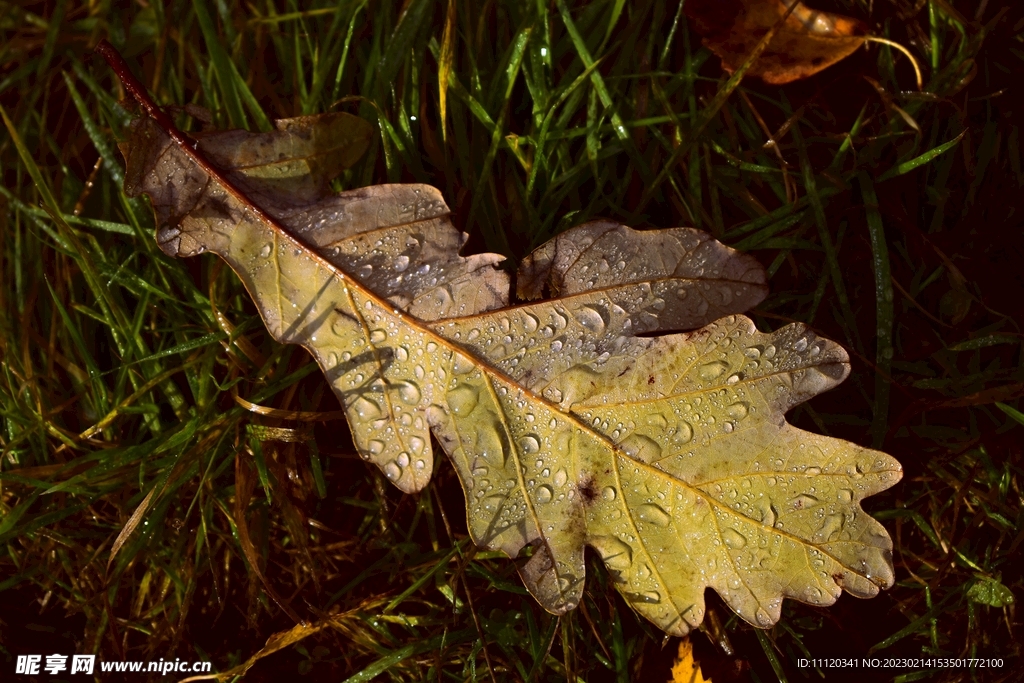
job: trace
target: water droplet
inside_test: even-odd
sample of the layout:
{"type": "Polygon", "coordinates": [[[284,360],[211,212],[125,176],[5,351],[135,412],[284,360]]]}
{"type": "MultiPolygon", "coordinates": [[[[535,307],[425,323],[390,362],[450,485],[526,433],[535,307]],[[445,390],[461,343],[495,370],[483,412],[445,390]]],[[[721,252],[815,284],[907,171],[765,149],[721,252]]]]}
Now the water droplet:
{"type": "Polygon", "coordinates": [[[680,445],[685,444],[691,441],[693,437],[693,430],[690,424],[684,421],[677,422],[677,424],[674,432],[671,437],[671,440],[674,445],[680,445]]]}
{"type": "Polygon", "coordinates": [[[527,454],[531,454],[539,452],[540,448],[540,441],[534,435],[527,435],[520,438],[518,443],[522,451],[527,454]]]}
{"type": "Polygon", "coordinates": [[[733,419],[740,420],[746,417],[749,411],[749,404],[745,402],[737,402],[727,407],[726,412],[733,419]]]}
{"type": "Polygon", "coordinates": [[[412,436],[409,441],[409,445],[414,454],[419,454],[423,452],[425,445],[425,441],[421,438],[416,436],[412,436]]]}
{"type": "Polygon", "coordinates": [[[838,492],[838,500],[842,503],[848,503],[852,502],[854,495],[853,491],[849,489],[840,489],[838,492]]]}
{"type": "Polygon", "coordinates": [[[805,474],[811,476],[815,476],[821,474],[821,469],[818,467],[812,467],[806,467],[805,474]]]}
{"type": "Polygon", "coordinates": [[[646,420],[647,424],[661,431],[666,429],[668,425],[668,420],[664,414],[658,413],[654,413],[647,416],[646,420]]]}
{"type": "Polygon", "coordinates": [[[747,543],[747,538],[734,529],[730,528],[727,528],[722,531],[722,539],[726,546],[732,549],[742,549],[747,543]]]}
{"type": "Polygon", "coordinates": [[[388,479],[392,481],[396,481],[401,475],[401,471],[397,464],[393,462],[388,462],[384,468],[384,472],[388,479]]]}
{"type": "Polygon", "coordinates": [[[658,527],[665,527],[670,524],[671,518],[665,510],[656,504],[644,504],[637,507],[638,516],[640,520],[646,521],[658,527]]]}
{"type": "Polygon", "coordinates": [[[369,339],[371,343],[375,344],[380,344],[384,342],[387,338],[387,334],[383,329],[378,329],[370,332],[369,339]]]}
{"type": "Polygon", "coordinates": [[[603,487],[601,494],[603,499],[607,501],[611,501],[615,499],[617,494],[614,487],[609,486],[604,488],[603,487]]]}
{"type": "Polygon", "coordinates": [[[541,485],[536,490],[535,499],[536,497],[537,502],[542,504],[550,502],[553,496],[553,491],[548,485],[541,485]]]}
{"type": "Polygon", "coordinates": [[[543,397],[554,403],[560,403],[563,397],[562,391],[556,387],[549,385],[542,392],[543,397]]]}
{"type": "Polygon", "coordinates": [[[768,627],[772,625],[772,620],[770,616],[766,611],[762,609],[758,609],[756,613],[756,620],[760,626],[764,627],[768,627]]]}
{"type": "Polygon", "coordinates": [[[563,344],[561,340],[554,340],[551,344],[551,351],[558,353],[562,348],[563,344]]]}
{"type": "Polygon", "coordinates": [[[397,272],[402,272],[406,270],[410,264],[410,260],[408,256],[404,254],[397,256],[394,262],[394,270],[397,272]]]}
{"type": "Polygon", "coordinates": [[[763,355],[765,359],[773,359],[776,354],[776,347],[773,345],[769,345],[765,347],[763,355]]]}
{"type": "Polygon", "coordinates": [[[272,246],[269,244],[265,244],[262,248],[258,254],[263,258],[268,258],[272,251],[272,246]]]}
{"type": "Polygon", "coordinates": [[[559,487],[564,486],[568,478],[566,470],[564,468],[560,468],[554,475],[554,480],[555,485],[559,487]]]}
{"type": "Polygon", "coordinates": [[[715,361],[701,365],[698,370],[698,373],[701,379],[708,381],[714,380],[719,377],[728,369],[729,365],[724,361],[715,361]]]}
{"type": "Polygon", "coordinates": [[[589,306],[582,306],[575,314],[576,319],[583,327],[596,336],[602,335],[606,327],[604,316],[597,308],[589,306]]]}
{"type": "Polygon", "coordinates": [[[403,452],[399,454],[396,460],[397,465],[403,468],[408,466],[410,461],[408,453],[403,452]]]}
{"type": "Polygon", "coordinates": [[[369,453],[373,456],[377,456],[383,451],[385,447],[385,442],[378,440],[372,440],[367,443],[367,449],[369,453]]]}
{"type": "Polygon", "coordinates": [[[398,390],[399,396],[404,403],[411,405],[415,405],[421,400],[421,392],[419,386],[412,382],[403,382],[398,385],[398,390]]]}
{"type": "Polygon", "coordinates": [[[374,401],[364,397],[359,397],[350,405],[359,418],[368,420],[378,417],[382,414],[380,406],[374,401]]]}
{"type": "Polygon", "coordinates": [[[539,319],[531,313],[524,313],[521,321],[524,330],[528,333],[533,333],[538,329],[539,323],[539,319]]]}
{"type": "Polygon", "coordinates": [[[452,412],[457,416],[464,417],[470,414],[478,404],[479,396],[479,391],[476,387],[465,384],[461,384],[447,393],[447,402],[452,412]]]}
{"type": "Polygon", "coordinates": [[[808,343],[806,338],[802,337],[793,344],[793,349],[799,353],[804,351],[807,347],[808,343]]]}
{"type": "Polygon", "coordinates": [[[630,457],[645,463],[650,463],[660,459],[662,452],[662,447],[655,441],[649,437],[637,433],[633,433],[628,436],[618,444],[630,457]]]}

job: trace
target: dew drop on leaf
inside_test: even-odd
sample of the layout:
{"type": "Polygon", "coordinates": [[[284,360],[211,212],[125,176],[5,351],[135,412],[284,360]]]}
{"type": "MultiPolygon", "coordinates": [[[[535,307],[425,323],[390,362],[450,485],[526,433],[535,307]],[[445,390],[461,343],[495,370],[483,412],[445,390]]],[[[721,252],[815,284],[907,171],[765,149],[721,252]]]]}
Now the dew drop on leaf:
{"type": "Polygon", "coordinates": [[[698,374],[700,378],[706,381],[710,381],[718,378],[728,369],[729,365],[724,361],[714,361],[701,365],[698,369],[698,374]]]}
{"type": "Polygon", "coordinates": [[[575,315],[578,322],[594,336],[599,336],[603,334],[606,326],[606,323],[601,312],[594,307],[584,306],[579,309],[575,315]]]}
{"type": "Polygon", "coordinates": [[[447,393],[447,401],[450,408],[454,414],[460,417],[466,417],[477,407],[479,398],[479,391],[476,387],[465,384],[461,384],[447,393]]]}
{"type": "Polygon", "coordinates": [[[722,532],[721,536],[724,543],[731,549],[740,549],[746,546],[747,540],[745,536],[744,536],[734,529],[730,528],[726,528],[722,532]]]}
{"type": "Polygon", "coordinates": [[[403,402],[410,405],[414,405],[418,403],[422,396],[419,386],[412,382],[403,382],[398,387],[399,396],[403,402]]]}
{"type": "Polygon", "coordinates": [[[673,444],[677,445],[682,445],[690,442],[693,437],[693,430],[691,425],[685,421],[679,421],[671,438],[673,444]]]}
{"type": "Polygon", "coordinates": [[[628,436],[618,444],[628,456],[645,463],[650,463],[659,459],[662,454],[662,447],[655,441],[649,437],[641,434],[633,433],[628,436]]]}
{"type": "Polygon", "coordinates": [[[740,420],[746,417],[749,411],[749,405],[745,402],[738,402],[729,406],[726,410],[727,414],[733,419],[740,420]]]}
{"type": "Polygon", "coordinates": [[[565,468],[561,468],[555,472],[553,481],[555,485],[559,487],[564,486],[567,481],[568,477],[567,473],[565,468]]]}
{"type": "Polygon", "coordinates": [[[552,500],[553,494],[552,488],[546,485],[541,485],[536,490],[535,497],[538,503],[547,503],[552,500]]]}
{"type": "Polygon", "coordinates": [[[665,414],[661,413],[653,413],[648,415],[646,419],[647,424],[659,430],[664,430],[668,427],[669,421],[665,414]]]}
{"type": "Polygon", "coordinates": [[[659,527],[665,527],[669,525],[671,521],[670,515],[662,508],[658,504],[649,503],[638,506],[637,511],[639,519],[650,523],[659,527]]]}
{"type": "Polygon", "coordinates": [[[563,396],[562,391],[554,386],[550,385],[545,387],[542,394],[546,399],[554,403],[561,403],[563,396]]]}
{"type": "Polygon", "coordinates": [[[539,452],[540,448],[540,442],[537,437],[531,435],[527,435],[519,438],[519,446],[523,453],[528,454],[533,454],[539,452]]]}
{"type": "Polygon", "coordinates": [[[380,406],[374,401],[365,397],[360,396],[352,403],[352,407],[360,418],[367,420],[377,418],[382,414],[380,406]]]}

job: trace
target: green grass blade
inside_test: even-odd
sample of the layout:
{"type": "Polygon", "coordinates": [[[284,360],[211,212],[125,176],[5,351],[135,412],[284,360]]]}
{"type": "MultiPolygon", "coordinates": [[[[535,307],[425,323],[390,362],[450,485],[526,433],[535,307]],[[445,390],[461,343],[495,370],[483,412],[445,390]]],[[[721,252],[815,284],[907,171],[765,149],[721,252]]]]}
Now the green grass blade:
{"type": "Polygon", "coordinates": [[[893,290],[888,251],[883,223],[873,182],[863,173],[858,177],[864,202],[872,253],[872,262],[875,284],[877,338],[874,413],[871,430],[875,449],[881,447],[888,427],[888,413],[893,353],[893,290]]]}
{"type": "Polygon", "coordinates": [[[905,162],[900,163],[884,173],[878,179],[878,183],[897,176],[905,174],[915,169],[928,163],[939,156],[955,147],[967,133],[966,129],[954,138],[916,157],[905,162]]]}

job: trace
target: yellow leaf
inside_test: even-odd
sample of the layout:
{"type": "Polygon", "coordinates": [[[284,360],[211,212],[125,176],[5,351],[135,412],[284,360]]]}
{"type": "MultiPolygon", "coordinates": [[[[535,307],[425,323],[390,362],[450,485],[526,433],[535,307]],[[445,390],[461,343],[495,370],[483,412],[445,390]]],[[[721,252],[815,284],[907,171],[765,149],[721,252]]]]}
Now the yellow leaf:
{"type": "Polygon", "coordinates": [[[673,666],[671,672],[672,676],[668,683],[712,683],[711,679],[706,679],[702,676],[699,665],[693,657],[693,650],[692,643],[688,636],[680,641],[676,662],[673,666]]]}
{"type": "Polygon", "coordinates": [[[520,297],[532,301],[549,292],[554,298],[509,306],[509,279],[496,254],[458,255],[466,238],[453,227],[441,192],[426,185],[381,185],[330,195],[326,183],[365,141],[367,125],[342,114],[282,121],[266,135],[230,131],[171,141],[168,121],[139,120],[126,146],[126,193],[149,194],[158,218],[158,243],[171,256],[188,256],[208,251],[223,257],[242,279],[275,340],[303,345],[318,362],[345,410],[357,450],[404,492],[420,491],[434,471],[432,435],[453,463],[465,491],[470,535],[479,546],[531,557],[519,570],[528,589],[545,608],[558,615],[576,607],[583,593],[586,545],[599,551],[616,586],[633,608],[670,634],[683,636],[704,619],[704,590],[710,586],[745,620],[764,629],[777,622],[785,596],[820,606],[833,603],[843,590],[864,598],[892,585],[891,541],[883,527],[860,508],[861,499],[891,486],[902,476],[899,463],[882,453],[794,428],[783,420],[786,410],[845,379],[850,367],[845,350],[796,323],[765,334],[739,313],[765,297],[766,277],[758,262],[689,227],[640,232],[612,222],[585,223],[560,235],[524,259],[518,275],[520,297]]]}

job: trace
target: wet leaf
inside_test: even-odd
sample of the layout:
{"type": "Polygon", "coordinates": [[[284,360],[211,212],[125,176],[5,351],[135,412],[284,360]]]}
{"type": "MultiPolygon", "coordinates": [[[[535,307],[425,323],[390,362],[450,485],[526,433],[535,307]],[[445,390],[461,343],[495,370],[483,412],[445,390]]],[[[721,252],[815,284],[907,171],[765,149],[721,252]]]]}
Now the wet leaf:
{"type": "Polygon", "coordinates": [[[381,185],[330,195],[326,182],[365,145],[366,124],[338,114],[279,122],[265,135],[230,131],[174,142],[153,119],[139,119],[126,146],[128,195],[149,194],[158,217],[158,242],[168,254],[184,257],[210,250],[225,259],[244,282],[272,335],[281,342],[301,344],[313,355],[342,403],[359,453],[405,492],[424,488],[434,468],[431,435],[449,456],[465,489],[471,538],[481,546],[528,557],[519,570],[531,593],[551,612],[562,613],[577,606],[584,586],[584,547],[596,548],[626,600],[669,634],[684,634],[703,620],[705,587],[714,588],[746,621],[765,628],[778,620],[784,596],[819,605],[831,604],[843,590],[865,598],[892,584],[891,542],[883,527],[860,509],[860,500],[899,481],[900,465],[883,453],[796,429],[783,420],[787,409],[841,382],[850,369],[844,349],[796,324],[765,334],[736,314],[765,297],[765,271],[753,260],[688,227],[642,232],[611,222],[587,223],[557,237],[524,260],[518,276],[520,296],[535,300],[547,290],[555,298],[508,306],[509,279],[495,254],[457,255],[466,238],[453,227],[440,191],[425,185],[381,185]]]}
{"type": "Polygon", "coordinates": [[[1015,599],[1011,590],[997,579],[989,577],[980,577],[967,591],[967,598],[973,602],[995,607],[1005,607],[1014,603],[1015,599]]]}
{"type": "MultiPolygon", "coordinates": [[[[771,84],[782,84],[808,77],[847,57],[865,43],[866,26],[852,18],[811,9],[797,1],[792,12],[747,73],[771,84]]],[[[793,2],[781,0],[687,0],[685,10],[707,47],[721,59],[723,69],[731,73],[741,66],[760,40],[786,13],[793,2]]]]}

